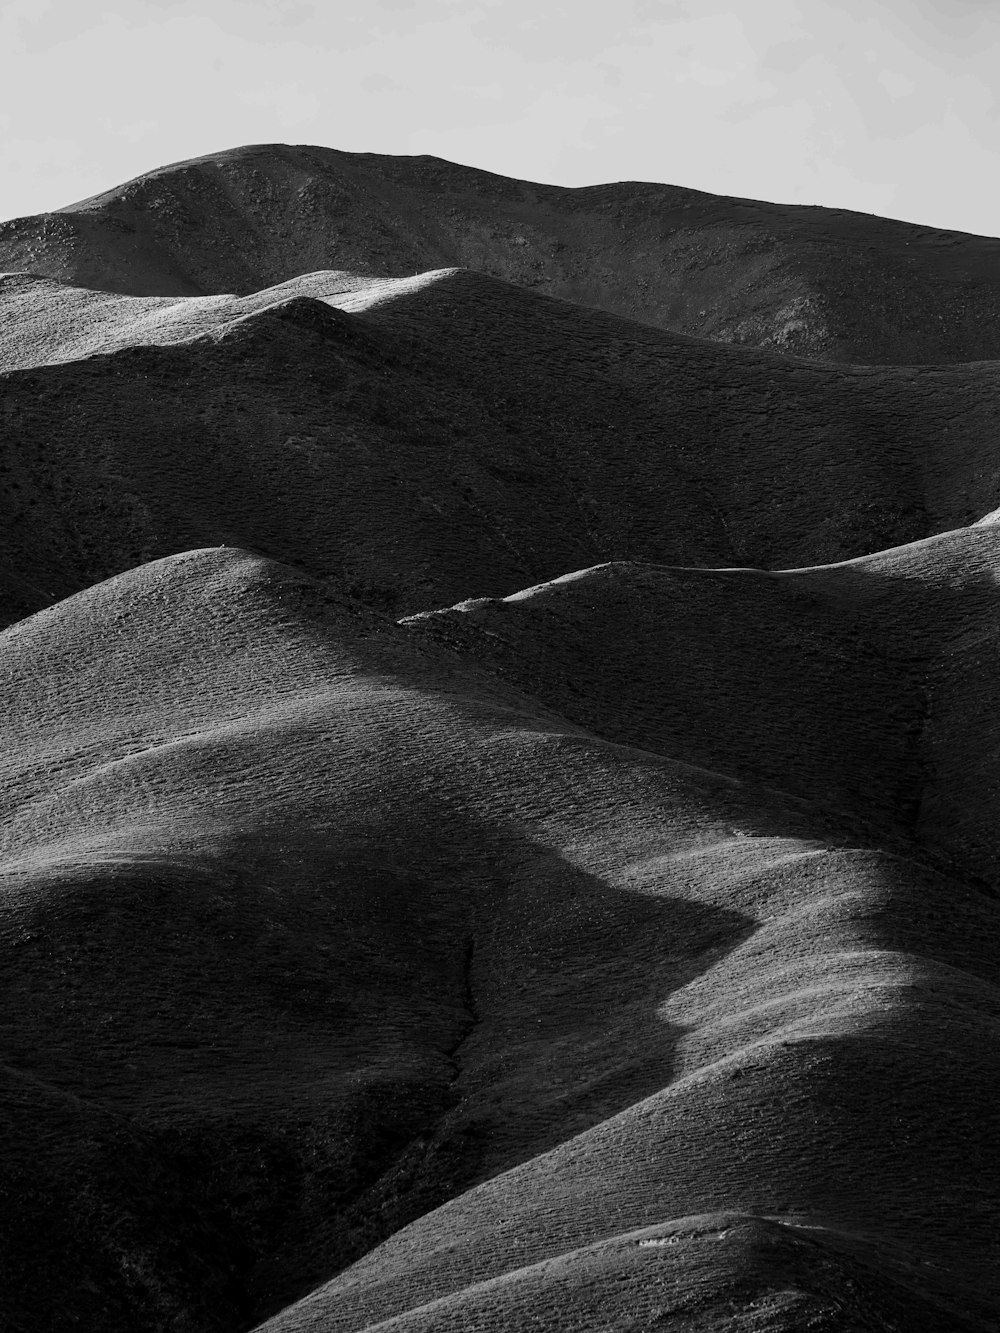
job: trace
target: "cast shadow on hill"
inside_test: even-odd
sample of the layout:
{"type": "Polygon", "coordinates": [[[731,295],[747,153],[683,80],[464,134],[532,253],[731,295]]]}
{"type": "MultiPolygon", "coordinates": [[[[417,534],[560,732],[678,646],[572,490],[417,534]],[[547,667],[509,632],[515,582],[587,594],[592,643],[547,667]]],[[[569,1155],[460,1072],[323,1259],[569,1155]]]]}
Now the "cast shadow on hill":
{"type": "Polygon", "coordinates": [[[877,651],[901,699],[908,693],[916,706],[887,713],[897,732],[908,777],[898,795],[901,830],[912,845],[939,870],[995,898],[1000,887],[1000,852],[995,835],[994,795],[998,776],[995,719],[999,703],[991,661],[1000,635],[1000,530],[985,526],[960,530],[866,560],[822,568],[788,571],[776,576],[824,615],[837,614],[855,635],[866,639],[877,651]]]}
{"type": "Polygon", "coordinates": [[[274,1276],[274,1252],[284,1253],[301,1275],[298,1292],[286,1287],[275,1309],[347,1267],[400,1228],[468,1189],[590,1128],[670,1084],[681,1030],[659,1019],[656,1011],[670,993],[706,970],[750,935],[753,923],[741,914],[673,896],[628,892],[574,866],[559,852],[448,809],[429,815],[422,830],[394,828],[380,847],[411,894],[418,896],[447,884],[467,902],[468,918],[451,942],[451,988],[466,1017],[452,1044],[440,1053],[451,1063],[451,1078],[414,1124],[414,1089],[372,1086],[365,1116],[357,1118],[359,1167],[349,1192],[319,1168],[301,1192],[314,1197],[307,1213],[289,1217],[267,1247],[265,1265],[274,1276]],[[399,853],[400,837],[413,839],[404,860],[399,853]]]}
{"type": "MultiPolygon", "coordinates": [[[[486,1062],[486,1087],[502,1087],[506,1119],[495,1121],[477,1179],[531,1157],[614,1115],[672,1082],[675,1046],[681,1033],[656,1015],[667,996],[714,965],[752,933],[754,923],[742,914],[669,892],[669,884],[646,884],[643,890],[618,886],[574,864],[557,850],[525,841],[516,848],[516,863],[497,908],[478,939],[473,979],[486,1014],[481,1037],[471,1033],[463,1055],[473,1068],[486,1062]],[[500,1059],[486,1047],[491,1025],[500,1059]]],[[[488,1090],[479,1097],[489,1105],[488,1090]]]]}
{"type": "MultiPolygon", "coordinates": [[[[77,1153],[63,1145],[69,1177],[94,1153],[110,1162],[131,1132],[155,1168],[155,1186],[139,1171],[133,1198],[128,1164],[108,1175],[108,1203],[72,1211],[101,1272],[113,1251],[139,1254],[161,1299],[180,1301],[175,1313],[227,1333],[251,1327],[340,1271],[401,1227],[470,1187],[598,1123],[670,1083],[679,1032],[656,1017],[662,1000],[736,946],[752,928],[742,915],[674,897],[625,891],[569,863],[560,851],[428,801],[417,823],[384,810],[351,845],[322,846],[308,829],[242,829],[225,849],[217,880],[104,864],[53,897],[49,922],[37,912],[38,942],[16,951],[6,978],[7,1013],[31,1014],[39,1034],[34,1073],[113,1109],[106,1133],[97,1112],[77,1153]],[[127,1058],[129,1068],[167,1069],[181,1100],[127,1111],[113,1089],[116,1067],[127,1058]],[[100,1025],[68,1035],[46,1071],[45,1045],[61,1032],[67,994],[85,998],[86,1013],[116,1012],[114,1047],[102,1047],[100,1025]],[[325,1080],[274,1045],[290,1011],[297,1045],[343,1061],[325,1080]],[[374,1019],[367,1053],[334,1031],[359,988],[374,1019]],[[220,1107],[205,1060],[231,1061],[234,1049],[250,1066],[233,1065],[232,1104],[220,1107]],[[399,1013],[409,1004],[415,1015],[396,1077],[385,1075],[386,1050],[401,1051],[399,1013]],[[458,1018],[448,1029],[437,1020],[435,1052],[423,1034],[435,1007],[458,1018]],[[350,959],[358,969],[378,958],[381,999],[350,959]],[[212,1053],[191,1047],[207,1014],[212,1053]],[[273,950],[274,911],[282,912],[282,951],[273,950]],[[275,899],[277,865],[292,870],[275,899]],[[309,999],[284,993],[304,978],[309,999]],[[72,1079],[66,1061],[79,1060],[82,1076],[72,1079]],[[40,985],[46,957],[54,975],[40,985]],[[179,1199],[188,1220],[177,1230],[179,1199]],[[166,1006],[177,1014],[172,1035],[166,1006]]],[[[128,1278],[99,1297],[147,1317],[155,1298],[128,1278]]],[[[20,1107],[26,1159],[45,1160],[47,1118],[20,1107]]],[[[28,1302],[52,1320],[69,1295],[54,1282],[28,1302]]]]}

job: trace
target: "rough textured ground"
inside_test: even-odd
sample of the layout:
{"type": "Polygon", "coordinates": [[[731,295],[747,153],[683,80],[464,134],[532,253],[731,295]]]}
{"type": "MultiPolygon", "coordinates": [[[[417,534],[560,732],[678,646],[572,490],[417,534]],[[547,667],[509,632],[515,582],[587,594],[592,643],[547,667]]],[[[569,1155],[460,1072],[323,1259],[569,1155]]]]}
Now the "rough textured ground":
{"type": "MultiPolygon", "coordinates": [[[[689,1330],[693,1333],[992,1333],[1000,1323],[1000,962],[998,583],[997,367],[985,332],[969,365],[847,366],[714,343],[545,296],[545,289],[659,320],[620,268],[598,262],[589,212],[602,192],[545,191],[439,163],[253,149],[161,172],[68,213],[8,226],[4,243],[36,247],[0,288],[0,1326],[16,1333],[363,1333],[689,1330]],[[541,206],[578,227],[533,293],[519,271],[455,248],[474,206],[503,229],[541,206]],[[311,191],[321,169],[352,175],[338,252],[325,248],[332,195],[311,191]],[[391,194],[395,231],[375,240],[391,194]]],[[[829,255],[834,216],[640,187],[603,187],[634,237],[671,232],[667,195],[718,230],[742,208],[741,245],[780,215],[829,255]]],[[[903,245],[920,230],[839,214],[838,255],[868,235],[871,291],[896,280],[887,236],[903,245]]],[[[933,249],[925,233],[913,283],[948,311],[954,288],[929,283],[926,255],[989,256],[993,241],[933,249]]],[[[757,287],[725,298],[755,320],[757,287]]],[[[946,345],[913,305],[913,336],[946,345]]],[[[786,270],[775,242],[758,289],[786,270]]],[[[701,300],[691,269],[669,279],[701,300]]],[[[973,304],[993,299],[981,272],[973,304]]]]}
{"type": "Polygon", "coordinates": [[[498,595],[602,561],[628,559],[672,564],[785,566],[841,559],[970,523],[1000,505],[1000,478],[995,447],[1000,391],[997,363],[909,368],[822,365],[682,337],[528,292],[469,271],[449,270],[399,283],[366,283],[341,274],[314,274],[256,297],[162,302],[87,293],[35,279],[7,279],[9,319],[0,354],[24,366],[0,376],[0,584],[7,622],[140,562],[208,544],[249,546],[396,613],[429,609],[475,595],[498,595]]]}
{"type": "Polygon", "coordinates": [[[836,209],[777,205],[715,196],[667,185],[631,182],[570,189],[513,180],[428,157],[389,157],[283,145],[243,147],[169,166],[58,212],[0,223],[0,269],[33,273],[89,287],[138,295],[176,296],[256,291],[316,269],[343,269],[385,277],[445,267],[469,267],[545,293],[670,329],[729,342],[768,346],[799,354],[859,362],[932,363],[1000,356],[1000,242],[836,209]]]}
{"type": "MultiPolygon", "coordinates": [[[[956,762],[949,726],[961,645],[993,620],[976,589],[997,564],[995,529],[983,527],[866,562],[781,576],[612,568],[499,603],[393,626],[282,567],[233,551],[194,552],[124,575],[6,631],[0,665],[12,705],[4,743],[3,896],[10,1137],[39,1168],[12,1182],[9,1247],[20,1257],[36,1328],[68,1303],[93,1328],[140,1317],[158,1326],[242,1328],[476,1180],[496,1179],[421,1219],[277,1326],[358,1329],[447,1296],[454,1326],[518,1327],[523,1300],[544,1311],[568,1283],[578,1310],[567,1328],[625,1314],[636,1329],[675,1307],[740,1312],[748,1327],[798,1328],[814,1308],[829,1321],[844,1282],[900,1287],[881,1300],[899,1330],[937,1311],[988,1328],[995,1250],[996,1084],[995,866],[964,877],[927,763],[956,762]],[[708,1272],[683,1224],[682,1262],[650,1288],[647,1267],[671,1257],[614,1237],[693,1215],[737,1210],[740,1218],[703,1224],[735,1249],[708,1272]],[[65,1280],[38,1290],[39,1234],[54,1209],[66,1228],[65,1280]],[[804,1262],[828,1274],[824,1288],[786,1289],[804,1262]],[[886,600],[904,617],[910,648],[894,640],[886,600]],[[945,727],[923,720],[931,690],[945,727]],[[461,642],[437,631],[459,617],[461,642]]],[[[996,746],[986,728],[947,798],[967,809],[996,746]]]]}

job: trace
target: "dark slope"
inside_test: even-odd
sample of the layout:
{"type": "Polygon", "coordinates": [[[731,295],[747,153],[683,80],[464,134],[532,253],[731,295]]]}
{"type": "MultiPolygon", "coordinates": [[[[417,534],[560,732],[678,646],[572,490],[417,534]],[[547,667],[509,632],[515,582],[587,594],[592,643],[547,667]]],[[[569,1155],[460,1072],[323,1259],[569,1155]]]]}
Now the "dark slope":
{"type": "Polygon", "coordinates": [[[6,1124],[3,1317],[7,1327],[50,1330],[67,1310],[84,1328],[243,1328],[479,1176],[530,1156],[657,1088],[671,1067],[674,1031],[656,1022],[649,1006],[712,964],[752,928],[748,917],[678,885],[643,894],[618,881],[672,811],[677,847],[696,845],[707,866],[736,813],[783,835],[795,816],[733,796],[730,783],[591,740],[499,686],[416,650],[407,637],[280,568],[235,552],[205,552],[153,565],[101,586],[7,631],[0,640],[4,700],[1,935],[6,1124]],[[607,830],[598,849],[585,846],[595,827],[607,830]]]}
{"type": "MultiPolygon", "coordinates": [[[[529,293],[471,272],[450,271],[366,290],[344,275],[316,274],[272,295],[144,314],[129,300],[117,322],[69,294],[90,316],[69,324],[86,340],[127,342],[112,354],[11,372],[0,378],[0,558],[7,621],[143,561],[206,543],[248,546],[400,613],[431,608],[471,595],[497,595],[607,560],[779,566],[841,559],[967,523],[996,507],[1000,493],[995,448],[999,380],[995,363],[933,368],[843,368],[691,340],[529,293]],[[159,317],[159,334],[201,330],[200,336],[171,345],[141,345],[159,317]]],[[[68,332],[38,352],[46,359],[75,347],[68,332]]]]}
{"type": "Polygon", "coordinates": [[[737,884],[723,872],[715,888],[759,921],[755,933],[656,1010],[683,1030],[669,1085],[617,1116],[422,1218],[266,1328],[286,1333],[309,1330],[521,1328],[530,1317],[545,1327],[646,1329],[664,1324],[713,1329],[987,1329],[996,1322],[998,1118],[991,1091],[997,1070],[997,840],[982,817],[993,804],[996,727],[990,679],[980,674],[977,706],[970,710],[967,644],[995,634],[1000,536],[980,528],[842,566],[767,576],[757,571],[599,570],[498,603],[477,603],[409,623],[411,634],[448,642],[604,731],[712,765],[738,767],[750,791],[774,764],[823,844],[778,856],[755,879],[737,884]],[[965,833],[936,812],[943,797],[953,813],[971,805],[981,879],[961,884],[965,833]],[[905,708],[908,694],[935,701],[919,727],[905,708]],[[972,711],[980,734],[955,734],[954,716],[972,711]],[[898,705],[886,706],[886,688],[896,678],[898,705]],[[730,725],[702,726],[715,713],[730,725]]]}
{"type": "MultiPolygon", "coordinates": [[[[196,552],[125,574],[0,634],[0,682],[4,688],[0,924],[8,1137],[6,1322],[42,1333],[71,1310],[82,1328],[243,1328],[357,1258],[333,1284],[278,1317],[275,1329],[360,1329],[403,1315],[399,1328],[521,1328],[529,1310],[553,1328],[648,1327],[671,1312],[719,1329],[992,1329],[997,1323],[997,981],[997,898],[933,863],[913,818],[908,709],[885,718],[884,676],[905,670],[936,687],[947,720],[951,691],[937,667],[996,619],[983,595],[997,565],[995,532],[985,527],[847,566],[782,575],[613,569],[509,601],[395,627],[288,570],[235,551],[196,552]],[[755,707],[769,708],[777,747],[800,731],[827,737],[833,779],[824,793],[818,748],[784,770],[784,793],[734,736],[698,723],[723,708],[738,731],[755,707]],[[881,806],[863,824],[842,794],[866,747],[881,806]],[[917,646],[873,672],[867,639],[877,623],[917,646]],[[426,641],[436,621],[466,624],[457,649],[426,641]],[[653,682],[645,700],[622,671],[627,654],[653,682]],[[810,675],[808,652],[817,647],[844,677],[810,675]],[[690,580],[712,585],[715,604],[699,616],[690,580]],[[50,1272],[53,1211],[61,1217],[59,1272],[50,1272]],[[680,705],[693,710],[689,736],[669,722],[680,705]],[[624,644],[616,600],[634,629],[624,644]]],[[[916,751],[957,763],[949,731],[929,725],[916,751]]],[[[981,752],[990,763],[993,731],[982,721],[981,752]]]]}
{"type": "Polygon", "coordinates": [[[314,269],[343,269],[391,277],[439,267],[468,267],[563,298],[670,329],[724,341],[773,346],[799,354],[866,363],[930,363],[1000,357],[1000,242],[833,209],[787,206],[714,196],[663,184],[625,183],[567,189],[512,180],[428,157],[399,158],[284,145],[259,144],[165,167],[60,212],[0,223],[0,267],[128,294],[177,296],[260,290],[314,269]]]}
{"type": "Polygon", "coordinates": [[[569,191],[511,181],[429,159],[392,159],[270,146],[179,164],[55,215],[0,226],[0,332],[0,733],[0,1325],[20,1333],[211,1333],[522,1328],[991,1333],[1000,1325],[998,842],[998,392],[997,243],[827,210],[784,208],[641,184],[569,191]],[[776,354],[805,356],[943,364],[849,366],[776,354]]]}
{"type": "Polygon", "coordinates": [[[499,599],[476,599],[403,621],[417,640],[446,645],[605,737],[783,790],[802,800],[816,816],[824,810],[851,839],[880,838],[900,850],[915,840],[948,870],[963,866],[984,884],[1000,885],[993,811],[997,785],[996,702],[992,666],[1000,630],[1000,526],[989,522],[841,564],[790,571],[670,569],[623,564],[596,567],[499,599]]]}
{"type": "Polygon", "coordinates": [[[926,706],[922,672],[910,646],[902,661],[890,653],[878,626],[862,618],[853,604],[817,596],[811,580],[756,570],[663,569],[651,566],[606,564],[502,599],[478,599],[441,613],[428,613],[407,622],[416,636],[455,647],[558,708],[564,715],[608,737],[785,791],[840,818],[856,837],[863,819],[869,832],[909,834],[916,818],[924,772],[917,743],[926,706]]]}

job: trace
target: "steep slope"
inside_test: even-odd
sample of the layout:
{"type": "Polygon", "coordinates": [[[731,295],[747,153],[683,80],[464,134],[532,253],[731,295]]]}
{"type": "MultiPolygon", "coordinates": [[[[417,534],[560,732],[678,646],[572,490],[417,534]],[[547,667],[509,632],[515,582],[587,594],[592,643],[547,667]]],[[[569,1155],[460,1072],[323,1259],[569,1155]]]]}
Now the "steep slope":
{"type": "Polygon", "coordinates": [[[0,566],[7,622],[142,561],[210,543],[248,546],[400,613],[437,607],[471,595],[499,595],[606,560],[783,566],[841,559],[972,522],[1000,503],[995,443],[999,384],[996,363],[930,368],[836,367],[683,338],[530,293],[475,273],[449,270],[405,282],[367,284],[345,275],[314,274],[266,294],[186,303],[99,297],[45,285],[37,306],[16,282],[7,289],[15,327],[26,329],[23,355],[54,363],[96,346],[112,353],[12,371],[0,378],[0,566]]]}
{"type": "MultiPolygon", "coordinates": [[[[4,690],[0,920],[7,1124],[4,1319],[33,1333],[56,1326],[68,1308],[82,1328],[244,1328],[348,1264],[341,1276],[267,1325],[276,1329],[521,1327],[529,1310],[553,1326],[646,1328],[673,1314],[724,1329],[991,1329],[997,1322],[997,1013],[996,892],[964,880],[920,822],[930,754],[939,771],[966,753],[947,720],[969,682],[953,671],[956,653],[995,624],[996,529],[984,527],[842,566],[782,574],[613,568],[397,627],[289,570],[234,550],[201,551],[155,563],[90,590],[0,634],[0,681],[4,690]],[[863,812],[850,790],[868,762],[875,801],[863,812]],[[51,1215],[61,1218],[59,1274],[50,1274],[51,1215]],[[928,723],[917,696],[931,689],[938,703],[928,723]],[[649,689],[628,688],[628,670],[646,674],[649,689]],[[885,706],[895,676],[900,707],[885,706]]],[[[967,783],[947,786],[960,806],[997,748],[985,709],[967,783]]]]}
{"type": "Polygon", "coordinates": [[[724,341],[771,346],[804,355],[867,363],[931,363],[1000,357],[1000,242],[833,209],[787,206],[714,196],[671,186],[632,182],[573,189],[517,181],[427,157],[401,158],[280,144],[238,148],[161,168],[101,195],[53,213],[0,223],[0,268],[133,295],[183,296],[256,291],[316,269],[344,269],[387,278],[445,266],[471,268],[560,297],[665,328],[724,341]]]}

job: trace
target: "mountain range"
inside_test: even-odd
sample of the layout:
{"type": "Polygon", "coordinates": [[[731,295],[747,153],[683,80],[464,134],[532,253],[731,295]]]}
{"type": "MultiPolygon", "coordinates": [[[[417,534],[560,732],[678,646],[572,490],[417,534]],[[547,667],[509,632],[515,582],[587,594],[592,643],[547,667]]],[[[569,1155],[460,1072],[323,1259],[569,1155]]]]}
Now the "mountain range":
{"type": "Polygon", "coordinates": [[[13,1332],[398,1333],[520,1329],[774,1333],[992,1333],[1000,1320],[1000,1080],[998,586],[1000,570],[1000,242],[829,209],[793,208],[634,182],[568,191],[439,162],[270,144],[168,166],[66,210],[0,224],[0,977],[0,1322],[13,1332]]]}

